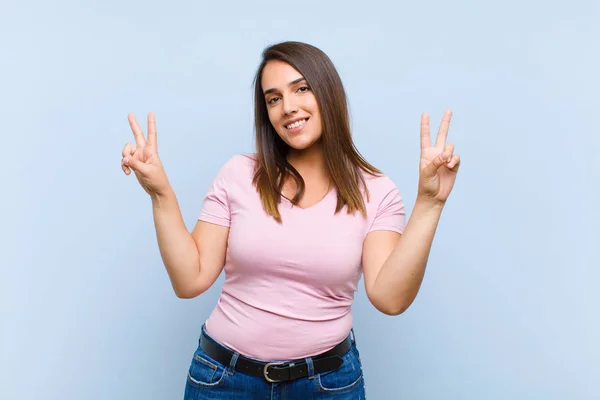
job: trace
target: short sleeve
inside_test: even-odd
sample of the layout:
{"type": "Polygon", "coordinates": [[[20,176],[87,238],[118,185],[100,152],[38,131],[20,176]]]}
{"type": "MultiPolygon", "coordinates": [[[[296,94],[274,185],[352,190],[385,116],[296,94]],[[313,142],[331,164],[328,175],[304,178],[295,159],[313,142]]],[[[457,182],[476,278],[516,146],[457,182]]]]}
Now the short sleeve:
{"type": "Polygon", "coordinates": [[[368,232],[379,230],[384,230],[393,231],[402,234],[404,230],[406,222],[405,206],[398,189],[391,179],[386,177],[379,190],[381,190],[381,199],[379,204],[372,224],[368,232]]]}
{"type": "Polygon", "coordinates": [[[198,218],[200,220],[219,225],[229,227],[231,223],[231,212],[228,194],[228,190],[234,177],[235,168],[231,165],[235,162],[235,157],[224,164],[213,180],[205,196],[200,214],[198,218]]]}

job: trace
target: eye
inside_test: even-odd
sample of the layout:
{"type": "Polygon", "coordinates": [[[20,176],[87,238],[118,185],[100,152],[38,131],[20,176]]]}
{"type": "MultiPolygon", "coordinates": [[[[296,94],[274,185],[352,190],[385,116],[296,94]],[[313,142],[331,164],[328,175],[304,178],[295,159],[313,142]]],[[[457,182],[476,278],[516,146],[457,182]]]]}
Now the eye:
{"type": "Polygon", "coordinates": [[[267,102],[269,104],[273,104],[280,98],[278,97],[274,97],[270,98],[267,102]]]}
{"type": "Polygon", "coordinates": [[[298,91],[299,92],[303,93],[308,91],[311,89],[307,86],[303,86],[299,88],[298,91]]]}

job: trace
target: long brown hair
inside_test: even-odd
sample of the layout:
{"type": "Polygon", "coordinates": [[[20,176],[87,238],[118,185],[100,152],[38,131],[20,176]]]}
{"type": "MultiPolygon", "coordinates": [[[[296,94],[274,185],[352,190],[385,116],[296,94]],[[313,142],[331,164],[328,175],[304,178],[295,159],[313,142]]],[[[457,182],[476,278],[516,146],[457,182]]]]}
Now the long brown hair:
{"type": "Polygon", "coordinates": [[[322,147],[327,171],[337,192],[337,201],[336,214],[346,205],[348,214],[358,211],[366,218],[366,209],[361,192],[362,185],[368,200],[368,192],[362,172],[374,175],[382,174],[379,170],[367,162],[359,153],[352,140],[346,94],[341,80],[332,62],[324,52],[313,46],[305,43],[289,41],[270,46],[263,51],[262,60],[255,77],[255,122],[257,161],[253,182],[259,193],[265,212],[281,223],[281,216],[278,209],[285,180],[291,177],[296,183],[297,191],[291,202],[296,206],[304,194],[305,182],[298,172],[287,160],[288,146],[279,136],[270,122],[261,83],[264,68],[269,61],[276,60],[286,62],[302,74],[315,95],[322,121],[322,147]]]}

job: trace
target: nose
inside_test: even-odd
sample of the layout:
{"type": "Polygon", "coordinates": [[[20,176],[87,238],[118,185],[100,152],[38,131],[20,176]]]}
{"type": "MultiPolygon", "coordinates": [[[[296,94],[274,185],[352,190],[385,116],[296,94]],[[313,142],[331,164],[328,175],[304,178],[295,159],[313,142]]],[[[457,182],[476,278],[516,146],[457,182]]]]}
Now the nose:
{"type": "Polygon", "coordinates": [[[286,96],[282,99],[283,105],[282,109],[285,115],[295,114],[298,110],[298,106],[296,102],[294,100],[293,96],[286,96]]]}

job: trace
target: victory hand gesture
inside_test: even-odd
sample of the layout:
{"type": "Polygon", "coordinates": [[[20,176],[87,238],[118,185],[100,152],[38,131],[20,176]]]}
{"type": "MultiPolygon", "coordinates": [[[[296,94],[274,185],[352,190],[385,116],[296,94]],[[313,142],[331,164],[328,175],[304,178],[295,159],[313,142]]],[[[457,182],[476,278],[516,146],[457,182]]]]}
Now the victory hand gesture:
{"type": "Polygon", "coordinates": [[[448,197],[454,185],[460,163],[460,159],[458,155],[454,155],[454,146],[450,143],[446,143],[452,112],[448,110],[444,114],[437,136],[434,147],[431,144],[429,122],[429,114],[423,113],[421,117],[421,142],[420,173],[419,180],[418,197],[426,200],[433,201],[440,204],[444,204],[448,197]]]}
{"type": "Polygon", "coordinates": [[[167,192],[170,186],[166,173],[158,156],[156,133],[156,124],[153,112],[148,114],[148,138],[146,139],[133,114],[128,115],[129,123],[135,139],[136,145],[129,143],[123,148],[121,166],[127,176],[133,170],[140,184],[149,195],[154,196],[167,192]]]}

